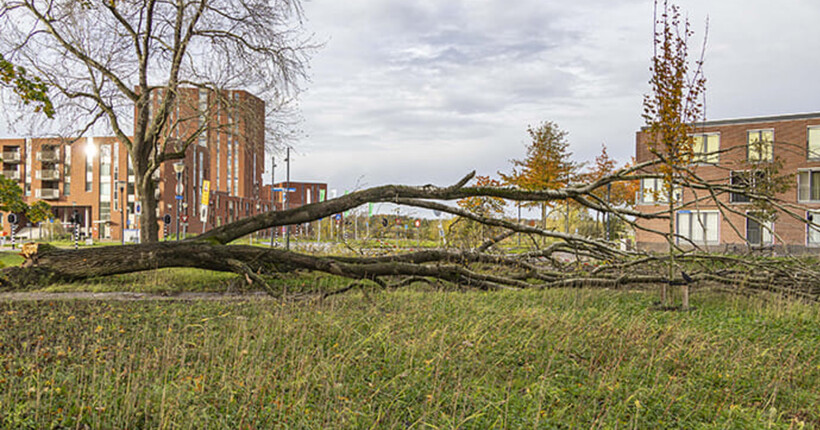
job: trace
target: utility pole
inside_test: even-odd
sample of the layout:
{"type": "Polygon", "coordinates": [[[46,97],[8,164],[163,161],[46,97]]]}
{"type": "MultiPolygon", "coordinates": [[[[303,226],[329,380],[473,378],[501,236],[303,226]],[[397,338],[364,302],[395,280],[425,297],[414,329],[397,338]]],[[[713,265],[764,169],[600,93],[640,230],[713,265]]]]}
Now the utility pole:
{"type": "MultiPolygon", "coordinates": [[[[289,209],[290,178],[290,149],[289,145],[286,149],[286,180],[287,184],[284,192],[285,204],[285,210],[289,209]]],[[[286,229],[286,250],[289,250],[290,240],[290,232],[291,226],[287,224],[286,229]]]]}
{"type": "MultiPolygon", "coordinates": [[[[275,186],[275,179],[274,172],[276,165],[275,160],[275,156],[271,156],[271,193],[270,193],[272,209],[270,210],[276,210],[275,205],[274,192],[273,190],[275,186]]],[[[270,227],[270,247],[273,248],[274,244],[274,227],[270,227]]]]}
{"type": "MultiPolygon", "coordinates": [[[[608,210],[605,214],[606,220],[606,240],[609,241],[611,240],[610,217],[611,214],[608,210]]],[[[609,205],[611,201],[611,183],[607,183],[607,204],[609,205]]]]}
{"type": "MultiPolygon", "coordinates": [[[[518,217],[517,222],[520,226],[521,222],[521,202],[517,201],[518,217]]],[[[519,231],[517,234],[518,245],[520,248],[521,242],[521,234],[519,231]]]]}
{"type": "Polygon", "coordinates": [[[125,188],[124,184],[121,180],[119,185],[120,199],[121,224],[121,244],[125,246],[125,233],[126,227],[125,223],[127,206],[125,198],[125,192],[124,194],[125,188]]]}

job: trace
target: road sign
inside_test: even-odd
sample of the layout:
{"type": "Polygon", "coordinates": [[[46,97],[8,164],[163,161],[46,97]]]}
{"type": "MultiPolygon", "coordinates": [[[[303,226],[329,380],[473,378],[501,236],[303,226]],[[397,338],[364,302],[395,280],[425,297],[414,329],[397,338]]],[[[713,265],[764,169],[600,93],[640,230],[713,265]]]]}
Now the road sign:
{"type": "Polygon", "coordinates": [[[210,181],[206,180],[203,180],[202,187],[202,192],[201,205],[204,206],[208,206],[209,202],[209,195],[210,181]]]}
{"type": "Polygon", "coordinates": [[[18,219],[17,215],[13,213],[9,213],[7,218],[9,223],[12,224],[16,224],[18,220],[18,219]]]}
{"type": "Polygon", "coordinates": [[[179,201],[183,200],[183,196],[181,195],[175,195],[175,200],[181,200],[179,201]]]}
{"type": "Polygon", "coordinates": [[[207,222],[208,214],[208,206],[206,205],[200,207],[200,221],[203,223],[207,222]]]}
{"type": "Polygon", "coordinates": [[[138,202],[135,206],[135,212],[137,215],[141,214],[141,204],[139,203],[138,202]]]}
{"type": "Polygon", "coordinates": [[[273,191],[276,192],[281,192],[286,191],[290,192],[294,192],[297,190],[294,188],[286,188],[288,189],[282,188],[273,188],[273,191]]]}
{"type": "Polygon", "coordinates": [[[181,220],[183,223],[187,223],[188,221],[188,216],[189,215],[185,214],[181,216],[181,220]]]}

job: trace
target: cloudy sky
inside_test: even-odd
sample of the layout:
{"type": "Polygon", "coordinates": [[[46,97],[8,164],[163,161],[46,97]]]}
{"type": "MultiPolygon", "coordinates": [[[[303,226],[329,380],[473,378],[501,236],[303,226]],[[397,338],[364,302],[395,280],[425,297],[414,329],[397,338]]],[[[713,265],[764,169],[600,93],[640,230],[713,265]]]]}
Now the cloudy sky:
{"type": "MultiPolygon", "coordinates": [[[[605,142],[611,155],[625,162],[634,152],[634,133],[641,125],[642,96],[648,91],[649,63],[652,52],[652,0],[583,0],[572,2],[549,0],[437,0],[415,1],[383,0],[313,0],[305,3],[306,26],[324,46],[312,59],[311,82],[301,98],[305,136],[294,145],[292,180],[325,181],[340,191],[388,183],[449,184],[473,169],[486,176],[510,169],[509,159],[524,157],[527,126],[551,120],[568,132],[575,160],[592,160],[605,142]]],[[[693,51],[699,51],[708,15],[709,27],[706,61],[708,119],[820,111],[820,3],[815,0],[680,0],[680,4],[694,26],[693,51]]],[[[283,168],[277,168],[277,181],[284,179],[283,168]]]]}

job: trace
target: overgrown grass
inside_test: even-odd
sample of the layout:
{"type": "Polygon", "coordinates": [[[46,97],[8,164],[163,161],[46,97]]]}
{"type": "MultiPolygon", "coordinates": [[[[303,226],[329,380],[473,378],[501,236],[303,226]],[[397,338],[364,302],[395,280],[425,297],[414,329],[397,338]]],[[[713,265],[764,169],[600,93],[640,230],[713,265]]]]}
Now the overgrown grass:
{"type": "Polygon", "coordinates": [[[319,302],[283,303],[273,300],[233,302],[103,302],[91,301],[11,302],[0,305],[0,427],[11,428],[370,428],[809,428],[820,426],[820,310],[814,306],[704,294],[695,297],[696,310],[688,313],[652,311],[650,296],[643,293],[576,290],[553,290],[504,293],[424,293],[416,291],[354,293],[319,302]]]}

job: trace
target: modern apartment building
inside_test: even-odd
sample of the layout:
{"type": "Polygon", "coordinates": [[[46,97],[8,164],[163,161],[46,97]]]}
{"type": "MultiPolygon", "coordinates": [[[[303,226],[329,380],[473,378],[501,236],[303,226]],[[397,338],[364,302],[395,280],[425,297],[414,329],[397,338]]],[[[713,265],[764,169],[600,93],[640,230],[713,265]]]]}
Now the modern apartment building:
{"type": "MultiPolygon", "coordinates": [[[[721,251],[738,251],[762,247],[797,253],[815,253],[820,251],[820,231],[805,221],[820,222],[820,112],[815,113],[710,121],[699,124],[693,137],[694,158],[690,167],[698,176],[713,183],[753,189],[766,173],[765,166],[780,165],[779,175],[793,175],[789,189],[777,195],[791,206],[791,214],[779,211],[773,221],[755,217],[757,210],[747,195],[731,192],[719,193],[717,199],[727,207],[722,210],[704,191],[684,188],[674,194],[680,205],[675,215],[675,226],[679,245],[691,245],[690,241],[705,249],[721,251]]],[[[642,179],[638,205],[638,210],[648,213],[665,210],[668,202],[661,191],[663,187],[662,179],[642,179]]],[[[636,233],[636,243],[639,248],[658,251],[668,249],[664,236],[639,229],[636,233]]],[[[636,134],[636,161],[643,162],[654,158],[647,146],[649,135],[643,129],[636,134]]],[[[663,232],[668,231],[668,219],[640,220],[640,226],[663,232]]]]}
{"type": "MultiPolygon", "coordinates": [[[[167,226],[160,222],[160,232],[176,235],[178,218],[181,232],[200,233],[214,227],[275,208],[270,191],[261,183],[264,166],[264,102],[245,91],[225,91],[219,94],[194,88],[181,89],[170,116],[168,139],[196,139],[188,148],[184,160],[164,163],[155,174],[157,181],[158,219],[162,220],[167,213],[173,221],[167,226]],[[182,200],[176,199],[177,177],[182,184],[182,200]],[[178,175],[174,163],[184,167],[178,175]],[[196,130],[204,130],[197,137],[196,130]],[[208,198],[203,198],[207,188],[208,198]]],[[[124,144],[114,137],[83,137],[70,139],[37,138],[29,139],[1,139],[3,176],[18,181],[28,203],[43,199],[52,206],[53,222],[63,223],[67,228],[72,214],[77,213],[80,219],[80,231],[83,236],[99,239],[133,239],[138,236],[140,207],[132,164],[124,144]]],[[[152,113],[159,107],[161,94],[152,94],[152,113]]],[[[22,216],[18,230],[31,224],[22,216]]],[[[8,234],[11,229],[3,216],[3,230],[8,234]]],[[[300,205],[292,200],[291,208],[300,205]]]]}

